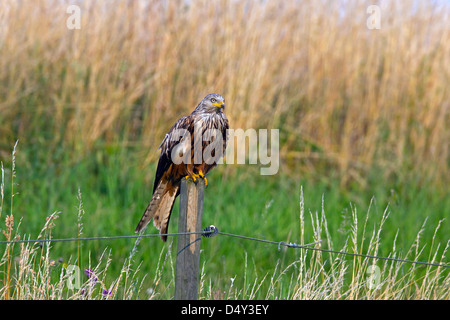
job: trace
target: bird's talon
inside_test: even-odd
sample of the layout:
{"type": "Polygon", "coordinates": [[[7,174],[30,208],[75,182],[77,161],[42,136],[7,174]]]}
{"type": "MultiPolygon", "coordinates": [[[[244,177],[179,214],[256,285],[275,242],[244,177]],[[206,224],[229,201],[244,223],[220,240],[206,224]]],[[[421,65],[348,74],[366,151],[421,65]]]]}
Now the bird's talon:
{"type": "Polygon", "coordinates": [[[202,171],[203,170],[200,170],[198,175],[203,179],[204,179],[205,183],[205,187],[208,185],[206,176],[204,174],[202,171]]]}
{"type": "Polygon", "coordinates": [[[197,177],[198,179],[199,175],[194,173],[195,174],[190,175],[186,175],[185,178],[187,179],[191,179],[194,181],[192,182],[197,182],[197,177]]]}

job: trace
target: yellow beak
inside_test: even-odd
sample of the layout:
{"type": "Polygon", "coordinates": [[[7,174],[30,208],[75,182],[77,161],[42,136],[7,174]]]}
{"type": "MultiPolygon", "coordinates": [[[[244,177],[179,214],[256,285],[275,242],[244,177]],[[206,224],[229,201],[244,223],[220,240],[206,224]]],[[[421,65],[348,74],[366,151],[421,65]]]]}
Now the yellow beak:
{"type": "Polygon", "coordinates": [[[220,101],[222,102],[215,103],[212,105],[217,107],[219,108],[223,108],[225,107],[225,103],[224,101],[220,101]]]}

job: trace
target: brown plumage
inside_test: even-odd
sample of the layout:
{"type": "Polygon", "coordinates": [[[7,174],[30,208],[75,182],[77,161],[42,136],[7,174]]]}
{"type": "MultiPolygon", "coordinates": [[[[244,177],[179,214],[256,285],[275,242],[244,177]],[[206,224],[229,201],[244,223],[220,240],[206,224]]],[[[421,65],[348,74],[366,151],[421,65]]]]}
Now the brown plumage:
{"type": "MultiPolygon", "coordinates": [[[[156,172],[152,198],[143,215],[135,231],[140,232],[153,218],[154,226],[163,234],[167,233],[171,213],[175,200],[179,193],[181,179],[186,176],[191,177],[194,181],[200,177],[204,178],[209,171],[216,165],[218,160],[224,155],[227,141],[227,130],[229,126],[228,121],[224,113],[225,101],[221,95],[212,93],[206,96],[189,116],[182,117],[171,128],[164,138],[160,146],[161,152],[156,172]]],[[[162,240],[166,241],[167,236],[161,235],[162,240]]]]}

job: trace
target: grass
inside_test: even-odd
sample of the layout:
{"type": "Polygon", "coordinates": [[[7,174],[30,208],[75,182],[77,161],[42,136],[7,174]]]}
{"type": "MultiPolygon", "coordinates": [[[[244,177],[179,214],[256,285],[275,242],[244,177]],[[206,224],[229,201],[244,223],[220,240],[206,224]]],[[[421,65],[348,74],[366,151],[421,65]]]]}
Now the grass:
{"type": "MultiPolygon", "coordinates": [[[[445,263],[448,246],[448,225],[444,219],[448,200],[433,193],[400,194],[362,199],[357,203],[347,201],[353,196],[339,194],[338,181],[332,186],[284,177],[283,179],[258,176],[256,168],[249,167],[238,175],[228,173],[220,166],[211,176],[205,199],[204,226],[214,224],[222,231],[277,241],[295,242],[299,244],[322,240],[321,248],[423,261],[445,263]],[[420,208],[428,204],[427,211],[420,208]],[[256,177],[250,181],[247,175],[256,177]]],[[[202,241],[200,297],[204,299],[449,299],[449,269],[410,264],[286,248],[246,240],[217,236],[202,241]],[[370,270],[374,264],[379,279],[379,289],[369,288],[370,270]]],[[[114,235],[131,235],[147,202],[149,182],[139,178],[140,172],[130,159],[107,158],[114,161],[99,171],[87,159],[77,165],[61,162],[61,175],[53,175],[53,169],[47,168],[37,176],[38,170],[25,170],[29,155],[23,156],[19,149],[15,154],[14,178],[11,170],[3,168],[1,217],[7,221],[3,228],[5,239],[32,239],[114,235]],[[15,196],[11,195],[13,185],[15,196]]],[[[128,239],[102,241],[37,243],[3,245],[0,280],[2,297],[14,299],[167,299],[173,298],[175,257],[173,237],[165,245],[157,237],[138,240],[128,239]],[[78,290],[69,289],[70,275],[66,270],[72,264],[79,268],[82,282],[78,290]],[[83,272],[90,268],[98,280],[95,285],[83,272]],[[104,290],[111,290],[111,295],[103,295],[104,290]]],[[[177,202],[169,231],[177,231],[177,202]]],[[[157,233],[150,227],[147,232],[157,233]]]]}
{"type": "MultiPolygon", "coordinates": [[[[0,3],[0,157],[2,167],[0,220],[2,240],[117,235],[130,235],[149,200],[160,140],[174,121],[189,112],[204,95],[213,91],[225,95],[231,128],[280,129],[280,170],[277,175],[261,177],[255,165],[224,165],[211,172],[205,200],[204,225],[216,224],[221,231],[280,241],[307,243],[320,238],[324,248],[430,261],[447,261],[450,169],[449,90],[450,42],[446,19],[450,10],[448,3],[421,1],[382,2],[380,31],[366,28],[368,1],[347,2],[305,0],[301,2],[253,1],[133,1],[75,1],[81,8],[81,30],[69,30],[66,25],[68,1],[47,0],[25,1],[6,0],[0,3]]],[[[374,272],[380,275],[381,288],[368,288],[373,260],[287,248],[219,236],[202,242],[201,298],[208,299],[449,299],[448,269],[378,261],[374,272]]],[[[175,256],[173,238],[166,244],[153,239],[119,240],[38,244],[0,244],[0,294],[3,299],[137,299],[167,299],[173,297],[175,256]],[[67,267],[78,266],[82,281],[78,290],[69,289],[67,267]]],[[[176,218],[171,219],[170,231],[177,230],[176,218]]]]}

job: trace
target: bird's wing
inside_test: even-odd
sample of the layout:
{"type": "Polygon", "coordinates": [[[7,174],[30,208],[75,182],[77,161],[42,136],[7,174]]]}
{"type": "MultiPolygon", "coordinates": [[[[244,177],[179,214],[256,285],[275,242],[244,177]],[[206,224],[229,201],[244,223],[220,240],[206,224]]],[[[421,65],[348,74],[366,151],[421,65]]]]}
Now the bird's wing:
{"type": "Polygon", "coordinates": [[[161,149],[161,154],[158,163],[155,178],[153,192],[154,193],[162,177],[172,164],[173,164],[171,156],[174,147],[178,145],[183,139],[183,130],[189,130],[189,128],[192,124],[192,119],[187,116],[181,118],[176,122],[165,136],[158,149],[161,149]]]}
{"type": "MultiPolygon", "coordinates": [[[[189,141],[185,136],[190,134],[189,129],[193,121],[191,117],[181,117],[172,127],[166,135],[158,149],[161,149],[161,154],[158,163],[155,178],[152,198],[143,215],[135,231],[140,232],[148,223],[152,218],[156,227],[163,234],[167,232],[168,225],[173,205],[176,197],[179,193],[179,183],[176,182],[180,177],[176,166],[172,160],[172,152],[177,145],[183,146],[183,140],[189,141]]],[[[162,235],[162,239],[165,241],[166,237],[162,235]]]]}

